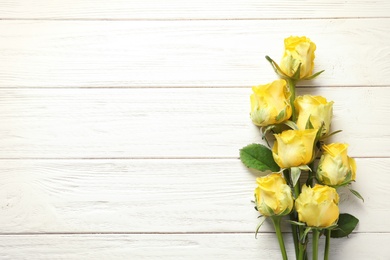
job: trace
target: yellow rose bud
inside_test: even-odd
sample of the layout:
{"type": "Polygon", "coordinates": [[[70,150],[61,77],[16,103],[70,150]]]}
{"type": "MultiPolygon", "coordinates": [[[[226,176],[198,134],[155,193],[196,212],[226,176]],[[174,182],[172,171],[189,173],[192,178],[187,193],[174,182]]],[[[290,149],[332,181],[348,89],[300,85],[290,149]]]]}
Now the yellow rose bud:
{"type": "Polygon", "coordinates": [[[309,38],[305,37],[298,37],[292,36],[285,39],[284,42],[285,46],[285,50],[284,55],[281,61],[280,66],[281,70],[288,76],[293,77],[301,63],[299,79],[302,79],[311,76],[313,71],[316,46],[309,38]]]}
{"type": "Polygon", "coordinates": [[[307,226],[314,227],[320,227],[324,228],[333,225],[338,220],[339,214],[339,206],[338,208],[339,197],[335,189],[331,187],[327,186],[321,185],[316,184],[313,188],[308,187],[304,185],[301,193],[298,197],[295,202],[295,207],[298,214],[298,218],[300,222],[304,222],[307,226]]]}
{"type": "Polygon", "coordinates": [[[315,129],[319,129],[324,122],[324,126],[322,129],[321,135],[325,135],[325,134],[329,133],[330,126],[333,114],[333,101],[327,102],[326,98],[319,96],[303,95],[305,96],[300,96],[296,98],[295,103],[295,107],[298,114],[297,124],[298,128],[302,130],[305,129],[310,116],[310,121],[312,125],[315,129]]]}
{"type": "Polygon", "coordinates": [[[293,201],[291,189],[286,183],[285,179],[278,173],[273,173],[263,177],[256,179],[258,186],[255,190],[255,200],[257,208],[260,213],[265,216],[281,216],[289,214],[293,207],[293,201]]]}
{"type": "Polygon", "coordinates": [[[307,129],[305,130],[289,130],[285,131],[280,134],[275,135],[276,139],[272,151],[275,162],[282,168],[287,168],[300,166],[309,164],[313,159],[314,153],[313,154],[314,143],[318,129],[307,129]]]}
{"type": "Polygon", "coordinates": [[[347,155],[347,151],[348,145],[340,143],[333,143],[328,145],[323,145],[324,154],[322,155],[318,166],[317,173],[317,179],[322,183],[327,185],[336,186],[346,184],[356,179],[356,165],[355,160],[347,155]]]}
{"type": "Polygon", "coordinates": [[[292,113],[292,109],[289,100],[290,96],[289,95],[286,81],[282,79],[274,81],[271,83],[254,87],[252,89],[254,93],[250,96],[251,104],[251,111],[250,115],[252,120],[255,125],[261,126],[265,126],[273,124],[277,124],[289,119],[292,113]]]}

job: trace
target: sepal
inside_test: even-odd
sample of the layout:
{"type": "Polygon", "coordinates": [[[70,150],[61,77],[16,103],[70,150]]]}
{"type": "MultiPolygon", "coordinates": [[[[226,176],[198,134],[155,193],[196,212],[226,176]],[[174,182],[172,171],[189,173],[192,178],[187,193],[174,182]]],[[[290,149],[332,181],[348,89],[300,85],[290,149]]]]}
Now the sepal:
{"type": "Polygon", "coordinates": [[[305,243],[307,234],[314,228],[311,227],[306,227],[304,232],[303,233],[303,234],[300,238],[300,243],[304,244],[305,243]]]}
{"type": "Polygon", "coordinates": [[[301,79],[300,78],[300,74],[301,68],[302,63],[301,62],[298,66],[297,70],[296,71],[292,77],[292,79],[297,80],[301,79]]]}
{"type": "Polygon", "coordinates": [[[271,147],[266,136],[267,133],[272,130],[276,128],[275,127],[278,125],[268,125],[270,126],[263,127],[261,128],[262,136],[262,140],[265,140],[269,148],[270,147],[271,147]]]}
{"type": "Polygon", "coordinates": [[[305,129],[314,129],[314,127],[311,122],[310,119],[311,119],[311,115],[310,115],[307,120],[305,127],[305,129]]]}
{"type": "Polygon", "coordinates": [[[291,171],[292,185],[295,186],[299,180],[301,173],[302,170],[307,171],[312,171],[310,167],[307,165],[300,165],[302,166],[295,167],[291,167],[291,171]]]}
{"type": "Polygon", "coordinates": [[[286,79],[287,78],[291,78],[288,75],[283,72],[279,66],[273,59],[268,56],[265,56],[265,57],[269,63],[270,63],[277,75],[279,75],[281,77],[286,79]]]}
{"type": "Polygon", "coordinates": [[[299,130],[299,129],[296,123],[290,120],[288,120],[282,123],[289,127],[293,130],[299,130]]]}
{"type": "Polygon", "coordinates": [[[332,136],[341,132],[342,132],[342,130],[339,130],[335,131],[331,133],[325,135],[321,137],[320,136],[320,141],[322,141],[332,136]]]}
{"type": "Polygon", "coordinates": [[[301,174],[301,170],[300,167],[291,167],[291,173],[292,185],[295,186],[299,180],[301,174]]]}
{"type": "Polygon", "coordinates": [[[266,217],[264,217],[258,225],[257,225],[255,233],[255,237],[257,240],[257,235],[260,228],[265,221],[266,219],[266,217]]]}
{"type": "Polygon", "coordinates": [[[287,222],[293,225],[300,226],[306,226],[306,224],[302,222],[290,220],[286,220],[287,222]]]}
{"type": "Polygon", "coordinates": [[[325,70],[320,71],[310,76],[302,78],[300,78],[301,64],[302,66],[301,62],[299,65],[293,76],[291,77],[284,73],[276,62],[271,58],[267,55],[265,57],[269,63],[270,63],[277,75],[278,75],[283,78],[288,79],[290,79],[296,81],[301,79],[302,80],[311,80],[317,77],[325,71],[325,70]]]}
{"type": "Polygon", "coordinates": [[[325,71],[326,70],[321,70],[323,71],[320,71],[316,73],[311,76],[303,78],[303,80],[311,80],[317,77],[325,71]]]}
{"type": "Polygon", "coordinates": [[[358,198],[361,199],[364,203],[364,199],[361,194],[357,191],[349,188],[350,192],[358,198]]]}

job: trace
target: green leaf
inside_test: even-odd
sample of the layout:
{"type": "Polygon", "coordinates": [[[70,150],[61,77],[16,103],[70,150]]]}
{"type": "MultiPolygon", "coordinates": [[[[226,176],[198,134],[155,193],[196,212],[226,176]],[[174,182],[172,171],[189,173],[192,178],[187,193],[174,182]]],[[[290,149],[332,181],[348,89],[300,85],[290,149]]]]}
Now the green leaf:
{"type": "Polygon", "coordinates": [[[349,189],[351,193],[355,195],[356,197],[360,199],[364,202],[364,199],[358,191],[351,189],[349,189]]]}
{"type": "Polygon", "coordinates": [[[272,155],[272,151],[265,146],[260,144],[250,144],[240,150],[240,158],[244,165],[250,168],[256,169],[260,171],[266,171],[268,170],[273,172],[277,172],[281,169],[274,160],[272,155]]]}
{"type": "Polygon", "coordinates": [[[341,238],[347,236],[354,230],[357,225],[359,221],[357,218],[352,215],[345,213],[339,215],[339,219],[337,223],[337,225],[338,227],[332,230],[331,233],[331,237],[334,238],[341,238]]]}
{"type": "Polygon", "coordinates": [[[298,167],[291,167],[291,175],[292,181],[292,183],[294,187],[297,183],[301,174],[301,169],[298,167]]]}

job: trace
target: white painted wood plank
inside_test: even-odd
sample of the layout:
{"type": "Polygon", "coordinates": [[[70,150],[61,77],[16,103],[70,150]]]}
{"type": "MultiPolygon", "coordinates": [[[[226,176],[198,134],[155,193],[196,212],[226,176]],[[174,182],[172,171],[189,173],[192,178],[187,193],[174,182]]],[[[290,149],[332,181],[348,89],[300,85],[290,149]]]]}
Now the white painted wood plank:
{"type": "MultiPolygon", "coordinates": [[[[251,92],[250,88],[180,88],[164,89],[160,88],[138,89],[84,89],[2,89],[0,97],[0,148],[0,158],[151,158],[226,157],[237,158],[239,149],[248,144],[255,142],[263,142],[258,128],[253,125],[249,117],[250,104],[249,97],[251,92]]],[[[350,144],[349,153],[356,157],[388,157],[390,153],[390,122],[385,118],[390,118],[390,88],[386,87],[322,88],[302,88],[297,91],[301,94],[307,93],[322,95],[335,102],[334,113],[333,130],[343,129],[332,141],[346,142],[350,144]]]]}
{"type": "Polygon", "coordinates": [[[140,19],[236,19],[293,18],[329,18],[360,17],[389,17],[390,5],[387,0],[373,1],[365,1],[361,0],[347,1],[336,0],[330,1],[323,0],[317,1],[255,0],[236,1],[232,0],[166,0],[162,1],[154,0],[119,0],[103,1],[85,0],[81,1],[75,0],[69,0],[65,1],[57,0],[46,1],[42,0],[31,1],[27,0],[19,0],[15,1],[0,1],[0,18],[46,19],[140,19]]]}
{"type": "MultiPolygon", "coordinates": [[[[53,232],[57,233],[104,232],[225,232],[249,232],[253,235],[259,220],[252,204],[256,173],[249,171],[238,159],[214,159],[170,160],[2,160],[0,166],[0,233],[42,233],[53,232]]],[[[340,190],[341,197],[340,210],[357,216],[360,220],[356,232],[390,232],[390,227],[385,224],[390,213],[390,203],[388,199],[390,192],[388,188],[390,159],[357,159],[357,182],[353,184],[353,188],[359,191],[365,198],[364,204],[347,190],[340,190]]],[[[272,223],[266,222],[259,232],[270,232],[272,223]]],[[[286,226],[284,231],[291,230],[286,226]]]]}
{"type": "MultiPolygon", "coordinates": [[[[256,240],[252,234],[179,234],[169,235],[165,234],[141,235],[107,235],[38,235],[0,236],[0,259],[24,259],[157,259],[161,260],[174,259],[254,259],[281,259],[276,237],[272,234],[260,234],[256,240]]],[[[331,251],[328,259],[387,260],[390,253],[390,248],[388,244],[390,237],[389,233],[377,234],[353,234],[348,238],[336,240],[331,240],[331,251]]],[[[289,235],[285,237],[288,255],[293,259],[292,240],[289,235]]],[[[324,239],[320,238],[319,247],[320,260],[323,254],[324,239]]],[[[309,244],[309,255],[311,251],[311,244],[309,244]]]]}
{"type": "Polygon", "coordinates": [[[307,21],[308,20],[260,20],[248,21],[232,20],[210,21],[0,21],[0,87],[146,87],[201,86],[205,87],[250,86],[275,79],[274,72],[263,56],[269,55],[276,60],[280,60],[283,50],[283,39],[291,35],[307,35],[317,44],[316,61],[316,70],[326,70],[322,77],[311,84],[325,86],[367,86],[375,85],[386,86],[390,77],[390,37],[389,31],[390,19],[324,19],[307,21]]]}

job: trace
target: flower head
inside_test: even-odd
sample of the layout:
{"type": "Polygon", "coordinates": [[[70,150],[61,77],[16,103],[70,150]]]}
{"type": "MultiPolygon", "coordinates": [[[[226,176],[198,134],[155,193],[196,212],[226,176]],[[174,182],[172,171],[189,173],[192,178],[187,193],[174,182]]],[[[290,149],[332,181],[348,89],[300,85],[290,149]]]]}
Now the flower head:
{"type": "Polygon", "coordinates": [[[252,88],[253,92],[250,98],[251,102],[251,111],[250,115],[253,123],[259,126],[265,126],[273,124],[277,124],[289,119],[292,113],[292,109],[289,100],[289,95],[286,81],[282,79],[274,81],[271,83],[264,85],[257,86],[252,88]]]}
{"type": "Polygon", "coordinates": [[[304,36],[302,37],[291,36],[284,40],[285,49],[283,57],[281,61],[280,66],[281,70],[287,75],[292,78],[303,79],[311,76],[313,71],[316,46],[310,39],[304,36]],[[300,70],[299,75],[296,75],[298,69],[300,70]]]}
{"type": "Polygon", "coordinates": [[[324,154],[322,155],[318,166],[317,173],[317,179],[322,183],[327,185],[336,186],[346,184],[356,179],[356,165],[355,160],[347,155],[347,151],[348,145],[341,143],[333,143],[328,145],[323,145],[324,154]]]}
{"type": "Polygon", "coordinates": [[[334,188],[327,186],[320,185],[316,184],[313,188],[304,185],[301,193],[298,197],[295,202],[295,208],[298,213],[298,217],[299,221],[307,224],[307,226],[314,227],[318,227],[325,228],[331,226],[337,222],[339,215],[339,209],[338,204],[339,200],[339,196],[334,188]]]}
{"type": "Polygon", "coordinates": [[[297,125],[299,129],[305,129],[309,119],[310,119],[310,122],[315,129],[319,129],[323,125],[321,132],[321,136],[329,133],[330,126],[333,114],[333,101],[327,102],[326,98],[319,96],[304,95],[297,97],[294,103],[296,110],[298,114],[297,125]]]}
{"type": "Polygon", "coordinates": [[[285,179],[278,173],[273,173],[266,176],[255,179],[258,185],[255,191],[255,198],[256,206],[259,212],[265,216],[280,216],[289,214],[293,207],[293,200],[292,196],[291,189],[286,183],[285,179]]]}
{"type": "Polygon", "coordinates": [[[299,167],[297,166],[306,165],[313,160],[314,152],[313,153],[315,138],[316,140],[317,129],[308,129],[304,130],[289,130],[285,131],[280,134],[275,135],[276,139],[272,151],[275,162],[282,168],[299,167]]]}

